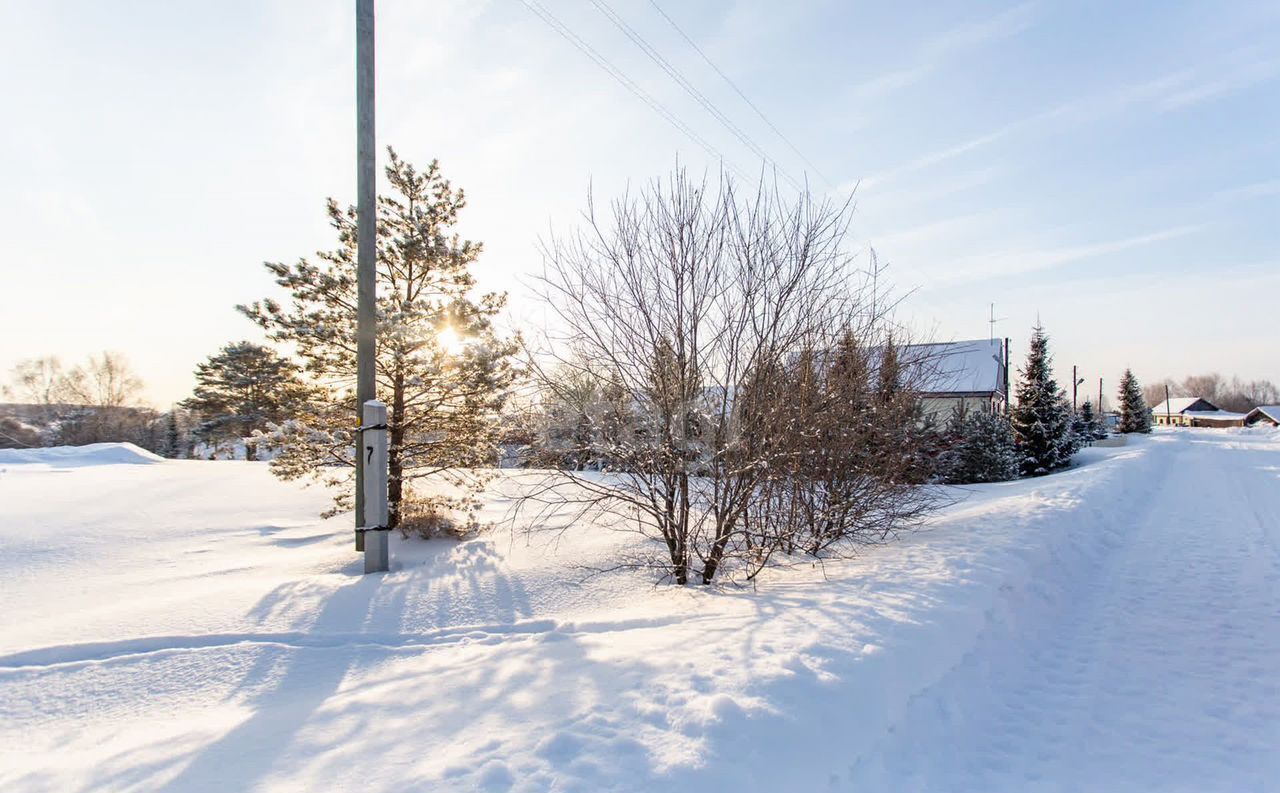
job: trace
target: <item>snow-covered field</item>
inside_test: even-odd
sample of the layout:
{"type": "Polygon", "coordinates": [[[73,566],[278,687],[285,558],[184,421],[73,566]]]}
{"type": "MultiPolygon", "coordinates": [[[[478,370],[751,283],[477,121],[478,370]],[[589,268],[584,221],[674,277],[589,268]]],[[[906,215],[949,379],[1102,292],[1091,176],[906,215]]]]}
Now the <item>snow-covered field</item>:
{"type": "MultiPolygon", "coordinates": [[[[0,455],[0,791],[154,790],[459,791],[473,790],[1280,790],[1280,434],[1183,430],[1079,454],[1079,467],[1049,478],[975,488],[921,532],[847,563],[777,572],[755,589],[686,590],[653,585],[634,572],[580,579],[629,536],[586,525],[531,538],[505,527],[468,542],[394,540],[392,573],[363,578],[346,520],[319,521],[326,494],[274,481],[262,463],[159,461],[125,447],[0,455]]],[[[488,517],[500,518],[508,505],[495,497],[488,517]]]]}

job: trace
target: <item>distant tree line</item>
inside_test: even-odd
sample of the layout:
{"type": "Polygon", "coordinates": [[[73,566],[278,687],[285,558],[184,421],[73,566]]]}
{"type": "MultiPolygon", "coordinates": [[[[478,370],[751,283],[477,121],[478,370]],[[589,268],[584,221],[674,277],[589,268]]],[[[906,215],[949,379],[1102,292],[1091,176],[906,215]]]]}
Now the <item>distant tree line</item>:
{"type": "Polygon", "coordinates": [[[80,445],[104,442],[130,442],[154,452],[173,456],[181,451],[174,443],[169,427],[179,419],[146,407],[141,400],[143,383],[123,355],[110,351],[90,356],[82,363],[67,367],[56,355],[21,360],[12,370],[3,394],[10,403],[0,414],[0,447],[14,448],[65,445],[80,445]]]}

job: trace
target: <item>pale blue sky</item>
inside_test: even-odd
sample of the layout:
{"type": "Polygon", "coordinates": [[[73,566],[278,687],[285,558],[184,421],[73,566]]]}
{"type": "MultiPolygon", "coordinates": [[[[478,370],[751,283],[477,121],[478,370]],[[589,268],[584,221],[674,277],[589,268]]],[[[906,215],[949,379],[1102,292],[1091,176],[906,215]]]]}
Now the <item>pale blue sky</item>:
{"type": "MultiPolygon", "coordinates": [[[[917,288],[902,317],[942,338],[983,338],[991,301],[1018,351],[1038,315],[1052,334],[1059,367],[1115,382],[1126,364],[1146,379],[1211,370],[1280,380],[1276,314],[1280,287],[1280,3],[1057,2],[873,3],[656,0],[822,172],[808,177],[818,190],[840,192],[861,180],[855,242],[874,245],[900,286],[917,288]]],[[[323,198],[354,199],[353,1],[304,0],[241,2],[6,2],[0,3],[0,162],[4,252],[0,270],[0,368],[45,352],[73,359],[107,347],[129,354],[159,406],[186,395],[195,363],[227,341],[256,334],[231,308],[271,291],[262,260],[290,260],[333,243],[323,215],[323,198]]],[[[590,179],[602,196],[667,171],[677,160],[702,169],[712,158],[606,75],[517,0],[442,2],[379,1],[379,138],[416,162],[435,157],[470,196],[463,231],[488,246],[477,271],[484,287],[512,290],[514,324],[542,316],[517,280],[537,266],[536,240],[549,227],[574,223],[590,179]]],[[[589,0],[540,0],[546,7],[743,171],[755,173],[761,162],[617,30],[589,0]]],[[[660,17],[648,0],[610,0],[610,5],[786,171],[800,178],[807,168],[660,17]]]]}

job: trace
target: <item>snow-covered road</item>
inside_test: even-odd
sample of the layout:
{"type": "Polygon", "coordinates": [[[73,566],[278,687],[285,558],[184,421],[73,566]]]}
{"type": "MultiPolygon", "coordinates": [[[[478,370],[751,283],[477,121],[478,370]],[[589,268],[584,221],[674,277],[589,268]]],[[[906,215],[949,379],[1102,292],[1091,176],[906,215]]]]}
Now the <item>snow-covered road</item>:
{"type": "MultiPolygon", "coordinates": [[[[768,573],[753,589],[655,587],[640,574],[622,571],[582,581],[582,564],[603,566],[632,535],[577,523],[549,538],[501,529],[463,543],[394,540],[391,573],[361,577],[346,520],[319,521],[326,496],[273,480],[262,463],[156,461],[124,449],[0,454],[0,757],[2,791],[644,791],[1223,791],[1280,790],[1280,432],[1176,431],[1079,454],[1076,468],[1049,477],[974,487],[922,530],[852,561],[768,573]]],[[[507,504],[495,493],[489,517],[502,517],[507,504]]]]}
{"type": "Polygon", "coordinates": [[[1144,484],[1096,507],[1107,519],[1077,527],[1081,541],[1055,561],[1059,574],[1043,577],[1024,602],[1014,603],[948,677],[914,699],[908,719],[898,726],[884,762],[902,789],[953,790],[1272,790],[1280,788],[1280,468],[1273,448],[1239,435],[1204,432],[1159,435],[1144,484]]]}

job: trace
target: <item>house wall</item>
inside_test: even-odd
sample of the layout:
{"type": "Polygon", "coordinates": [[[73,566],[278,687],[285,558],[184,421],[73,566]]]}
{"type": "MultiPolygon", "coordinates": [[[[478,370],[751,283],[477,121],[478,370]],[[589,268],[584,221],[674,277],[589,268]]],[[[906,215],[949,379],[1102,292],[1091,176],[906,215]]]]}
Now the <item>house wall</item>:
{"type": "Polygon", "coordinates": [[[1244,418],[1234,419],[1207,419],[1203,417],[1194,417],[1183,414],[1175,413],[1169,418],[1163,413],[1153,414],[1154,422],[1157,426],[1193,427],[1214,427],[1219,428],[1244,426],[1244,418]]]}
{"type": "Polygon", "coordinates": [[[1201,427],[1226,428],[1227,427],[1244,427],[1244,417],[1236,419],[1215,419],[1195,418],[1191,419],[1190,426],[1201,427]]]}
{"type": "Polygon", "coordinates": [[[958,409],[966,411],[984,411],[988,412],[1003,409],[1003,394],[973,394],[967,395],[926,396],[921,399],[922,410],[926,418],[931,418],[939,424],[946,424],[958,409]]]}

